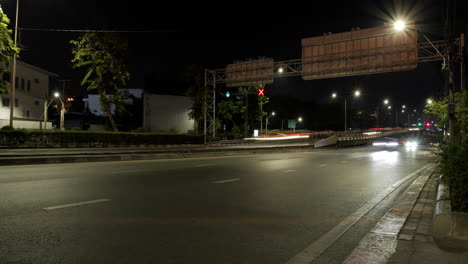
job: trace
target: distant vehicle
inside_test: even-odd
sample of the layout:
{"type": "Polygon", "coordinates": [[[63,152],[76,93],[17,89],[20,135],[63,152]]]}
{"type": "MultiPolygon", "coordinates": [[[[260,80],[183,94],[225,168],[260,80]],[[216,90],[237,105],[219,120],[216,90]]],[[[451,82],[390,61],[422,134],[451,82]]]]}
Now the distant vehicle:
{"type": "Polygon", "coordinates": [[[402,142],[395,138],[386,137],[382,137],[382,138],[377,139],[374,141],[372,145],[375,147],[386,148],[395,148],[401,145],[402,142]]]}

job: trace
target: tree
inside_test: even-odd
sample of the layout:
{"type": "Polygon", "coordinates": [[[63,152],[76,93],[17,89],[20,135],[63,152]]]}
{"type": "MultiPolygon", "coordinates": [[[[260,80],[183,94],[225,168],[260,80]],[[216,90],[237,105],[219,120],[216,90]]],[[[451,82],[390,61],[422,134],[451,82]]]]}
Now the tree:
{"type": "MultiPolygon", "coordinates": [[[[204,116],[203,109],[205,102],[204,70],[203,67],[198,65],[190,65],[187,69],[185,74],[185,78],[188,84],[188,88],[185,94],[193,99],[193,103],[192,107],[189,113],[189,117],[194,120],[197,126],[198,132],[200,132],[203,127],[204,116]]],[[[206,101],[211,102],[212,98],[211,94],[207,92],[206,97],[206,101]]],[[[212,107],[208,105],[207,108],[207,114],[209,114],[212,109],[212,107]]]]}
{"type": "Polygon", "coordinates": [[[0,5],[0,94],[7,93],[7,87],[9,83],[7,79],[3,77],[8,73],[9,65],[14,56],[17,56],[19,53],[19,48],[15,46],[13,40],[11,39],[11,35],[12,31],[8,27],[10,21],[7,16],[3,11],[0,5]]]}
{"type": "MultiPolygon", "coordinates": [[[[458,92],[454,94],[455,101],[456,105],[455,112],[455,116],[454,131],[458,131],[462,132],[467,131],[468,107],[466,98],[468,98],[468,91],[463,92],[458,92]]],[[[437,126],[442,129],[447,129],[448,127],[449,116],[448,115],[448,104],[449,100],[446,97],[439,100],[432,100],[432,103],[425,106],[424,113],[435,116],[439,119],[437,126]]],[[[461,133],[456,132],[456,135],[461,133]]]]}
{"type": "Polygon", "coordinates": [[[101,33],[89,32],[84,34],[76,40],[69,41],[73,46],[72,51],[73,57],[72,62],[74,68],[85,68],[86,73],[82,80],[81,85],[86,86],[88,91],[96,91],[99,95],[102,110],[106,112],[109,121],[113,130],[117,132],[117,127],[113,118],[111,106],[115,106],[116,111],[122,110],[126,103],[123,89],[130,77],[125,60],[127,56],[128,43],[117,35],[112,33],[101,33]]]}

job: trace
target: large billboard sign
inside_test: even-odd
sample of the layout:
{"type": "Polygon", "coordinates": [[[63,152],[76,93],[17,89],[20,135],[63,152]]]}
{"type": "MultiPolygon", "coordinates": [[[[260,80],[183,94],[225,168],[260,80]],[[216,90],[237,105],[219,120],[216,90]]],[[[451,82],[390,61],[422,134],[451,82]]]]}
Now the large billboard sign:
{"type": "Polygon", "coordinates": [[[393,27],[385,26],[372,28],[355,30],[350,32],[340,33],[302,39],[302,75],[303,79],[308,80],[338,77],[408,70],[416,69],[418,59],[417,38],[417,32],[413,30],[401,31],[396,31],[393,27]]]}
{"type": "Polygon", "coordinates": [[[226,83],[227,87],[249,86],[253,85],[264,84],[268,84],[273,83],[274,75],[274,59],[263,59],[261,60],[247,61],[245,62],[227,65],[226,70],[226,83]]]}

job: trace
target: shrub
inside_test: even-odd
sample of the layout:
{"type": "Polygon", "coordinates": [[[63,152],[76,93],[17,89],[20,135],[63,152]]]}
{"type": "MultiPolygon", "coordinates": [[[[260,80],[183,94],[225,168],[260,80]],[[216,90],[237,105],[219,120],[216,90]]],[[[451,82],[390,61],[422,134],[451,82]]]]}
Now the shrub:
{"type": "Polygon", "coordinates": [[[135,129],[130,132],[139,133],[144,133],[145,131],[146,130],[142,127],[139,127],[135,129]]]}
{"type": "Polygon", "coordinates": [[[14,127],[9,126],[5,126],[0,129],[3,131],[15,130],[12,128],[14,127]]]}
{"type": "Polygon", "coordinates": [[[444,183],[448,184],[450,189],[452,208],[455,211],[468,211],[468,139],[466,139],[461,143],[446,143],[442,145],[439,153],[438,166],[443,175],[442,179],[444,183]]]}
{"type": "Polygon", "coordinates": [[[134,145],[150,145],[173,144],[199,144],[203,143],[203,136],[198,135],[178,134],[147,133],[113,132],[100,132],[78,131],[24,131],[20,130],[4,131],[0,131],[0,146],[65,146],[106,146],[113,145],[117,146],[134,145]]]}

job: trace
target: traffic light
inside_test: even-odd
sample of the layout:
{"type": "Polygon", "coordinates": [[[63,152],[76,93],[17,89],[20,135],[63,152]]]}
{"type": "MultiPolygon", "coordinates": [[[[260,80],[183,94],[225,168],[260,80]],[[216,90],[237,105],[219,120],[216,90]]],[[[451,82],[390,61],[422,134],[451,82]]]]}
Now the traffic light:
{"type": "Polygon", "coordinates": [[[422,123],[420,122],[418,122],[418,126],[422,126],[422,123]]]}
{"type": "Polygon", "coordinates": [[[430,122],[426,122],[425,125],[426,127],[430,127],[431,125],[431,123],[430,122]]]}
{"type": "Polygon", "coordinates": [[[257,95],[260,96],[265,96],[264,91],[265,93],[265,89],[263,88],[259,88],[257,92],[257,95]]]}
{"type": "Polygon", "coordinates": [[[231,94],[230,93],[228,90],[225,94],[226,97],[229,98],[231,94]]]}

